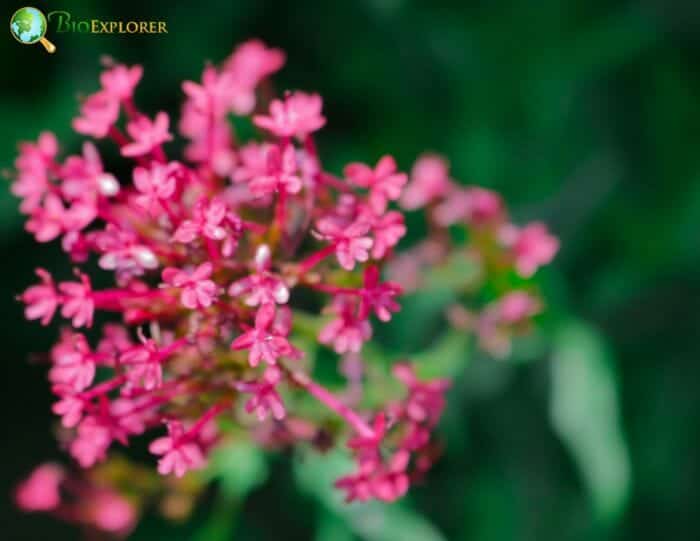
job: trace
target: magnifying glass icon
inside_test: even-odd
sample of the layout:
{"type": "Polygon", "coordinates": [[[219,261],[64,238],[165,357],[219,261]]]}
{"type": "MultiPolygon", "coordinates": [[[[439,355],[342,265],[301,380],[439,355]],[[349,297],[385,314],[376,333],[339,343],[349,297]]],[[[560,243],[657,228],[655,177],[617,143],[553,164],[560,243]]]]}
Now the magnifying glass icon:
{"type": "Polygon", "coordinates": [[[47,29],[47,22],[46,18],[42,12],[36,8],[32,7],[22,7],[15,12],[10,20],[10,29],[12,34],[21,44],[28,45],[34,44],[38,42],[41,43],[48,53],[54,53],[56,50],[56,46],[45,37],[47,29]]]}

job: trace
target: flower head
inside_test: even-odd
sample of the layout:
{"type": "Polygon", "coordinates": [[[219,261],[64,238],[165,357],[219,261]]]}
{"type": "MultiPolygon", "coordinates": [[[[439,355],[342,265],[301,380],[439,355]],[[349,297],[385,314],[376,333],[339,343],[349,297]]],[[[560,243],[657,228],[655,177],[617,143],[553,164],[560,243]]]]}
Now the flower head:
{"type": "Polygon", "coordinates": [[[322,98],[317,94],[307,94],[303,92],[295,92],[286,96],[284,100],[275,99],[270,103],[269,116],[257,115],[252,118],[255,125],[270,132],[279,137],[289,137],[296,136],[301,138],[320,129],[325,125],[326,119],[321,113],[322,105],[322,98]]]}
{"type": "Polygon", "coordinates": [[[205,262],[191,272],[171,267],[164,269],[162,274],[163,280],[167,285],[181,289],[181,294],[180,299],[184,307],[191,309],[206,308],[212,305],[217,293],[217,284],[210,279],[213,270],[213,266],[210,262],[205,262]]]}

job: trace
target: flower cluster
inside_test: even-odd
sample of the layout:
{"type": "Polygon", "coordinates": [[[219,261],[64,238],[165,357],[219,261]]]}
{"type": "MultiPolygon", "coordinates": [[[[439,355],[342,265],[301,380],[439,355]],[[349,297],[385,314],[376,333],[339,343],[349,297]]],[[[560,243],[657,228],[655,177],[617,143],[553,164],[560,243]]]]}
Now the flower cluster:
{"type": "MultiPolygon", "coordinates": [[[[20,295],[27,319],[46,325],[58,316],[70,322],[51,351],[48,376],[67,449],[80,467],[91,468],[105,460],[115,443],[124,446],[147,433],[159,474],[179,477],[206,465],[209,453],[225,436],[218,421],[225,418],[265,444],[281,433],[286,443],[310,438],[294,408],[299,394],[311,397],[328,411],[302,421],[313,430],[326,429],[328,416],[343,421],[358,469],[336,482],[350,500],[396,500],[429,468],[436,455],[432,433],[444,408],[448,379],[421,381],[409,363],[396,363],[392,373],[405,391],[369,408],[358,399],[363,389],[363,351],[375,325],[388,323],[400,308],[403,292],[420,287],[421,269],[441,264],[452,250],[447,227],[470,226],[497,264],[527,277],[554,258],[558,242],[539,222],[519,228],[511,224],[499,195],[479,187],[463,187],[450,179],[446,161],[431,154],[419,158],[408,176],[388,154],[371,163],[350,163],[337,175],[325,170],[316,146],[315,134],[327,124],[321,96],[296,90],[267,101],[260,85],[284,65],[285,54],[257,40],[240,45],[221,66],[207,66],[199,82],[186,81],[179,133],[188,141],[182,161],[171,158],[165,147],[174,138],[166,111],[150,116],[138,110],[133,97],[143,72],[141,66],[110,65],[100,78],[101,88],[83,101],[73,127],[78,132],[116,145],[130,165],[130,177],[118,178],[106,170],[95,144],[86,142],[80,154],[60,160],[57,139],[44,132],[35,143],[22,143],[12,190],[27,217],[26,228],[40,244],[58,239],[74,265],[91,263],[114,274],[114,286],[98,289],[86,272],[77,270],[73,279],[55,280],[47,270],[37,269],[38,282],[20,295]],[[348,377],[348,393],[333,392],[312,376],[313,359],[301,344],[311,339],[340,355],[348,377]],[[396,247],[406,234],[405,212],[426,207],[431,237],[401,256],[396,247]],[[260,131],[258,139],[240,142],[229,119],[234,114],[260,131]],[[91,333],[96,311],[117,314],[118,322],[104,324],[98,337],[91,333]],[[250,428],[256,423],[275,428],[265,432],[250,428]]],[[[18,505],[28,510],[63,511],[64,470],[47,464],[38,469],[17,490],[18,505]]],[[[90,514],[73,519],[113,531],[128,529],[136,513],[115,492],[80,488],[77,497],[91,499],[90,514]]],[[[540,309],[537,298],[522,290],[494,304],[471,329],[485,337],[504,325],[526,321],[540,309]]]]}

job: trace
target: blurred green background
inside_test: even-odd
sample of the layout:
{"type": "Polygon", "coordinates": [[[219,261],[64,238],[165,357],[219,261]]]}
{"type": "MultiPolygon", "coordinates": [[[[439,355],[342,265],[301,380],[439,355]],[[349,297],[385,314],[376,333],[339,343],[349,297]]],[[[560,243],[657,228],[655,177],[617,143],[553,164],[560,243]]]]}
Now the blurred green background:
{"type": "MultiPolygon", "coordinates": [[[[553,268],[541,276],[550,306],[538,347],[522,350],[515,361],[499,362],[464,349],[466,369],[457,380],[441,432],[446,454],[424,483],[398,506],[339,507],[328,496],[324,468],[332,469],[331,459],[276,456],[246,472],[262,482],[234,511],[204,501],[189,524],[172,526],[150,516],[135,532],[133,539],[214,541],[235,540],[399,541],[498,540],[700,539],[700,429],[699,354],[700,240],[697,223],[700,213],[700,4],[694,1],[512,0],[429,2],[383,0],[266,2],[260,1],[34,1],[41,10],[69,9],[76,18],[167,19],[168,36],[103,36],[49,33],[59,52],[50,57],[38,46],[21,46],[7,33],[0,43],[4,67],[0,87],[0,168],[11,167],[17,140],[34,138],[42,128],[57,132],[65,151],[76,152],[81,140],[69,130],[78,95],[96,90],[101,54],[146,67],[137,99],[144,110],[178,112],[181,80],[198,78],[205,60],[221,61],[238,42],[255,36],[288,51],[288,63],[276,81],[277,87],[315,90],[323,94],[329,123],[318,139],[331,170],[350,160],[374,161],[383,153],[392,152],[404,169],[425,149],[448,155],[456,178],[501,191],[519,221],[541,217],[562,239],[562,250],[553,268]]],[[[10,503],[11,487],[37,463],[47,459],[65,460],[51,436],[50,397],[42,362],[27,362],[30,353],[47,350],[57,331],[24,322],[14,296],[34,280],[31,270],[38,265],[68,273],[68,266],[55,246],[37,246],[25,232],[8,188],[0,190],[2,345],[1,394],[4,424],[0,457],[0,522],[3,540],[78,539],[76,530],[47,518],[19,514],[10,503]]],[[[0,12],[6,21],[22,3],[11,1],[0,12]]]]}

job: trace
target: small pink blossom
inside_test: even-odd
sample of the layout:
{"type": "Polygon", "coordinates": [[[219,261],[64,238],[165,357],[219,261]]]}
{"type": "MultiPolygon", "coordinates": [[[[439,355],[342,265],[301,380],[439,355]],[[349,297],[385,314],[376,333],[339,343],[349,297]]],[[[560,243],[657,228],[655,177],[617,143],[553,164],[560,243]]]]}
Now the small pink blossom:
{"type": "Polygon", "coordinates": [[[281,379],[281,371],[275,366],[269,366],[265,371],[260,381],[252,383],[242,382],[234,385],[239,391],[253,393],[253,395],[246,403],[245,408],[248,413],[254,413],[262,423],[271,413],[274,419],[281,420],[285,418],[286,413],[284,405],[276,389],[281,379]]]}
{"type": "Polygon", "coordinates": [[[446,379],[438,379],[430,381],[422,381],[418,380],[412,367],[406,363],[398,363],[393,368],[394,376],[408,388],[408,395],[404,404],[406,415],[413,421],[417,423],[427,423],[432,426],[437,423],[445,407],[445,392],[450,388],[450,381],[446,379]]]}
{"type": "Polygon", "coordinates": [[[341,225],[337,220],[332,217],[328,217],[318,220],[316,225],[317,229],[316,237],[328,241],[335,245],[335,251],[338,261],[343,268],[347,270],[353,270],[356,262],[366,262],[369,258],[369,251],[372,247],[373,241],[370,237],[366,236],[370,228],[369,224],[363,220],[358,220],[346,226],[341,225]]]}
{"type": "Polygon", "coordinates": [[[138,84],[143,74],[143,68],[139,65],[129,67],[119,64],[110,69],[103,72],[100,76],[100,81],[103,89],[108,95],[117,100],[121,101],[131,99],[135,88],[138,84]]]}
{"type": "Polygon", "coordinates": [[[223,69],[243,86],[251,89],[258,85],[261,80],[278,71],[284,64],[286,56],[282,50],[268,47],[260,40],[253,39],[239,45],[224,64],[223,69]]]}
{"type": "Polygon", "coordinates": [[[381,214],[385,212],[388,202],[397,200],[401,194],[402,189],[408,180],[405,173],[397,173],[397,164],[392,156],[386,155],[380,159],[374,169],[362,163],[351,163],[344,168],[344,176],[353,184],[360,187],[369,189],[369,203],[373,211],[377,214],[381,214]]]}
{"type": "Polygon", "coordinates": [[[63,303],[61,315],[66,318],[72,318],[72,325],[77,328],[85,326],[90,328],[92,324],[95,305],[92,295],[92,290],[89,277],[85,274],[78,272],[77,275],[81,282],[61,282],[58,287],[63,296],[63,303]]]}
{"type": "Polygon", "coordinates": [[[73,120],[73,127],[76,132],[85,135],[89,135],[99,139],[104,138],[117,121],[119,116],[119,101],[115,99],[109,92],[103,91],[99,91],[89,96],[82,104],[80,110],[80,116],[73,120]]]}
{"type": "Polygon", "coordinates": [[[449,175],[449,164],[440,156],[433,154],[424,154],[416,161],[411,172],[410,181],[401,198],[401,206],[409,211],[420,208],[440,197],[446,195],[452,185],[449,175]]]}
{"type": "Polygon", "coordinates": [[[51,358],[53,365],[49,372],[49,378],[52,383],[70,387],[72,391],[77,393],[82,391],[91,385],[95,377],[96,365],[94,358],[86,338],[81,334],[64,330],[60,341],[51,349],[51,358]]]}
{"type": "Polygon", "coordinates": [[[284,191],[290,194],[298,193],[301,190],[302,184],[301,180],[297,173],[298,168],[295,150],[292,145],[287,145],[282,152],[278,146],[269,147],[267,154],[267,169],[264,175],[253,177],[249,183],[249,188],[252,194],[257,197],[261,197],[275,192],[284,191]]]}
{"type": "Polygon", "coordinates": [[[275,303],[280,304],[285,304],[289,298],[289,290],[280,276],[269,271],[268,269],[270,257],[270,251],[268,245],[261,245],[256,252],[255,265],[255,272],[232,283],[229,288],[228,292],[231,297],[238,297],[245,294],[245,304],[249,306],[256,306],[275,303]]]}
{"type": "Polygon", "coordinates": [[[332,345],[336,353],[342,354],[350,352],[356,353],[360,351],[364,342],[372,337],[372,327],[367,319],[359,319],[354,312],[354,302],[342,295],[338,295],[334,299],[330,309],[338,316],[324,326],[319,333],[318,338],[320,343],[332,345]]]}
{"type": "Polygon", "coordinates": [[[129,380],[128,388],[142,388],[146,390],[151,390],[159,387],[162,383],[162,373],[161,360],[162,356],[157,345],[154,340],[145,338],[141,335],[142,344],[133,347],[123,352],[119,358],[119,362],[127,367],[127,376],[129,380]]]}
{"type": "Polygon", "coordinates": [[[164,143],[172,140],[172,135],[168,132],[169,124],[169,118],[166,112],[158,112],[153,122],[147,116],[140,116],[134,120],[130,121],[127,126],[127,132],[134,141],[125,145],[121,149],[122,156],[129,157],[135,157],[144,155],[149,153],[164,143]]]}
{"type": "Polygon", "coordinates": [[[83,507],[89,515],[89,521],[102,531],[124,535],[133,529],[137,518],[137,513],[134,505],[125,498],[116,493],[109,490],[98,490],[83,507]]]}
{"type": "Polygon", "coordinates": [[[112,440],[109,429],[105,426],[93,416],[88,416],[83,419],[78,426],[76,438],[71,442],[69,450],[72,456],[77,460],[81,467],[88,468],[105,458],[106,452],[112,440]]]}
{"type": "Polygon", "coordinates": [[[180,301],[185,307],[190,309],[205,308],[210,307],[217,295],[217,286],[215,282],[209,279],[213,271],[213,266],[210,262],[206,262],[198,266],[192,273],[186,271],[171,267],[164,269],[162,275],[163,280],[167,285],[181,289],[180,301]]]}
{"type": "Polygon", "coordinates": [[[79,424],[83,416],[85,406],[85,402],[80,398],[74,395],[66,394],[61,397],[59,401],[55,402],[52,407],[53,413],[61,417],[61,422],[64,427],[69,428],[73,428],[79,424]]]}
{"type": "Polygon", "coordinates": [[[24,313],[27,320],[34,320],[39,319],[42,325],[48,325],[52,318],[58,306],[60,299],[51,275],[45,269],[37,268],[35,272],[42,282],[38,285],[29,287],[19,298],[26,305],[24,313]]]}
{"type": "Polygon", "coordinates": [[[384,258],[391,248],[397,245],[400,240],[406,234],[407,230],[404,222],[404,218],[403,214],[397,211],[390,211],[382,216],[374,217],[369,218],[370,227],[374,237],[373,241],[371,254],[373,259],[378,260],[384,258]]]}
{"type": "Polygon", "coordinates": [[[550,263],[559,249],[559,240],[549,233],[546,226],[540,222],[534,222],[520,229],[512,225],[505,226],[501,232],[501,240],[512,249],[515,260],[516,269],[521,276],[525,278],[529,277],[535,273],[539,267],[550,263]]]}
{"type": "Polygon", "coordinates": [[[249,349],[249,363],[253,367],[257,366],[261,360],[270,365],[274,365],[279,357],[298,358],[302,355],[300,351],[290,344],[286,337],[289,329],[281,329],[275,322],[276,311],[273,304],[264,304],[258,308],[255,319],[255,326],[237,337],[231,344],[231,349],[238,350],[249,349]]]}
{"type": "Polygon", "coordinates": [[[134,199],[137,205],[146,210],[151,214],[162,211],[162,205],[172,197],[177,187],[177,174],[182,166],[175,162],[168,164],[152,163],[149,169],[142,167],[136,167],[133,172],[134,187],[140,192],[134,199]]]}
{"type": "Polygon", "coordinates": [[[279,137],[288,137],[295,136],[302,138],[324,126],[326,121],[325,117],[321,115],[322,99],[318,94],[307,94],[303,92],[295,92],[286,96],[284,101],[277,99],[271,101],[269,109],[269,116],[257,115],[253,116],[253,122],[256,126],[269,131],[279,137]]]}
{"type": "Polygon", "coordinates": [[[380,320],[386,322],[391,320],[391,314],[400,310],[400,306],[395,298],[401,294],[402,290],[401,286],[392,282],[379,283],[379,271],[376,266],[372,265],[366,268],[364,275],[364,282],[361,294],[363,301],[363,306],[361,312],[369,312],[371,309],[380,320]]]}
{"type": "Polygon", "coordinates": [[[267,175],[268,169],[268,156],[274,145],[267,143],[260,144],[253,142],[247,144],[240,148],[238,154],[239,164],[233,169],[232,178],[234,182],[246,182],[254,178],[267,175]]]}
{"type": "Polygon", "coordinates": [[[49,189],[50,168],[58,151],[58,145],[55,135],[50,132],[41,132],[37,142],[26,142],[19,144],[20,153],[15,162],[15,166],[18,171],[18,175],[11,187],[12,194],[23,199],[19,209],[24,213],[30,213],[39,206],[43,197],[49,189]]]}
{"type": "Polygon", "coordinates": [[[112,323],[106,323],[102,330],[102,337],[97,346],[97,352],[103,354],[112,356],[123,352],[131,348],[134,344],[129,335],[128,331],[123,325],[112,323]]]}
{"type": "Polygon", "coordinates": [[[535,297],[524,291],[513,291],[502,297],[498,303],[498,317],[503,323],[510,324],[515,324],[524,320],[538,313],[541,309],[541,304],[535,297]]]}
{"type": "Polygon", "coordinates": [[[152,442],[149,447],[150,452],[161,457],[158,462],[158,472],[162,475],[166,475],[174,473],[176,477],[181,477],[190,470],[199,469],[204,466],[205,462],[203,454],[198,444],[188,439],[183,427],[181,423],[177,421],[171,421],[167,423],[168,435],[157,439],[152,442]]]}
{"type": "Polygon", "coordinates": [[[152,250],[147,246],[139,242],[137,235],[133,231],[119,229],[115,225],[110,223],[106,227],[104,231],[95,232],[91,238],[95,249],[102,254],[97,262],[100,268],[107,270],[115,270],[120,277],[130,277],[142,275],[144,271],[158,268],[159,264],[158,259],[152,250]]]}
{"type": "MultiPolygon", "coordinates": [[[[191,243],[200,235],[212,240],[222,240],[227,237],[227,232],[224,226],[227,220],[228,211],[225,203],[219,199],[213,199],[209,201],[205,198],[201,198],[194,206],[192,219],[183,221],[173,235],[173,240],[183,243],[191,243]]],[[[229,221],[237,221],[231,215],[229,221]]]]}
{"type": "Polygon", "coordinates": [[[60,490],[60,485],[65,476],[64,470],[58,465],[51,463],[46,463],[36,468],[27,479],[20,483],[15,492],[15,499],[19,507],[26,511],[49,511],[58,507],[61,501],[60,490]]]}

